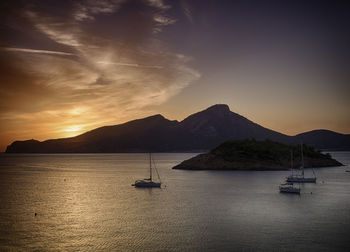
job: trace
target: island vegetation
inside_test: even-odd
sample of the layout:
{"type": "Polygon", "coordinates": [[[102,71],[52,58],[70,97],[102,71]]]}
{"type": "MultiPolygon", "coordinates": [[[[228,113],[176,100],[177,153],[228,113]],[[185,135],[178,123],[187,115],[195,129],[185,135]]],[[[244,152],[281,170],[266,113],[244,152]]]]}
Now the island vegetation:
{"type": "MultiPolygon", "coordinates": [[[[291,168],[291,157],[293,154],[293,167],[297,168],[301,166],[301,145],[289,145],[269,140],[262,141],[258,141],[254,139],[247,139],[245,140],[234,140],[225,142],[207,153],[198,155],[177,165],[172,169],[203,170],[285,170],[291,168]]],[[[341,166],[342,164],[331,157],[329,153],[325,154],[311,146],[304,145],[303,144],[304,167],[320,167],[341,166]]]]}

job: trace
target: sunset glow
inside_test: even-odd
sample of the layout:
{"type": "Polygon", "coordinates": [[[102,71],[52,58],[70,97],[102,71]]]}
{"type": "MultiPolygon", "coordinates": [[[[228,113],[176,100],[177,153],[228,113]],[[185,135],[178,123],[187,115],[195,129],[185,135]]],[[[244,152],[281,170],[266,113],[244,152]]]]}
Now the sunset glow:
{"type": "Polygon", "coordinates": [[[80,1],[32,1],[3,3],[1,19],[2,29],[0,52],[0,151],[4,151],[7,145],[16,140],[35,139],[42,140],[75,135],[106,125],[113,125],[159,113],[172,120],[180,120],[193,113],[218,103],[228,104],[232,110],[268,128],[292,135],[305,131],[322,128],[350,134],[350,95],[348,54],[349,20],[347,9],[337,5],[319,3],[312,6],[306,3],[277,3],[251,5],[243,1],[204,1],[120,0],[80,1]]]}
{"type": "Polygon", "coordinates": [[[81,127],[76,126],[74,127],[69,128],[62,130],[65,132],[75,132],[83,130],[81,128],[81,127]]]}

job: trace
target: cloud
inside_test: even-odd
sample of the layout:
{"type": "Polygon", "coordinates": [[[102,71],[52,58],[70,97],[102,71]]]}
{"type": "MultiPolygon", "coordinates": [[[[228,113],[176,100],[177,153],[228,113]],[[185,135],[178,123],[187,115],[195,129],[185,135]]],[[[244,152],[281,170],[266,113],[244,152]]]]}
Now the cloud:
{"type": "Polygon", "coordinates": [[[4,47],[6,48],[2,48],[3,50],[8,51],[18,52],[33,53],[48,54],[65,55],[73,55],[75,54],[64,52],[55,51],[43,50],[34,49],[22,48],[15,48],[7,47],[9,48],[4,47]]]}
{"type": "Polygon", "coordinates": [[[164,1],[162,0],[148,0],[146,1],[150,6],[155,7],[162,10],[166,10],[171,8],[171,6],[169,5],[164,4],[164,1]]]}
{"type": "Polygon", "coordinates": [[[154,33],[158,33],[161,32],[163,27],[166,26],[173,24],[176,22],[176,19],[173,19],[161,14],[154,14],[153,18],[156,23],[156,25],[153,30],[154,33]]]}
{"type": "Polygon", "coordinates": [[[151,68],[160,69],[164,68],[162,66],[152,65],[142,65],[133,63],[117,62],[103,61],[99,61],[96,63],[104,65],[108,65],[112,64],[110,65],[125,66],[129,67],[146,68],[151,68]]]}
{"type": "Polygon", "coordinates": [[[194,23],[193,18],[191,6],[188,4],[186,0],[183,0],[179,3],[181,3],[181,6],[183,10],[183,12],[186,17],[191,24],[193,24],[194,23]]]}
{"type": "MultiPolygon", "coordinates": [[[[165,27],[175,24],[175,19],[170,18],[166,12],[172,7],[160,1],[79,1],[64,6],[64,10],[57,6],[53,9],[44,5],[30,4],[21,6],[20,11],[32,28],[25,32],[33,37],[39,33],[52,43],[43,42],[26,45],[14,40],[12,45],[3,47],[0,51],[0,70],[2,74],[0,90],[0,121],[16,122],[23,127],[17,131],[32,128],[33,138],[36,129],[47,128],[41,132],[50,132],[54,138],[58,132],[64,132],[63,128],[80,128],[82,132],[92,127],[121,122],[147,113],[147,106],[162,104],[198,78],[200,74],[188,66],[191,57],[171,52],[163,42],[157,37],[154,31],[161,32],[165,27]]],[[[2,125],[9,131],[11,123],[2,125]]]]}
{"type": "Polygon", "coordinates": [[[113,1],[103,0],[96,1],[92,0],[90,0],[83,3],[77,3],[76,6],[76,11],[73,15],[75,19],[79,21],[90,20],[95,20],[95,15],[103,13],[103,14],[107,14],[115,12],[119,9],[121,3],[125,2],[125,0],[117,0],[113,1]]]}

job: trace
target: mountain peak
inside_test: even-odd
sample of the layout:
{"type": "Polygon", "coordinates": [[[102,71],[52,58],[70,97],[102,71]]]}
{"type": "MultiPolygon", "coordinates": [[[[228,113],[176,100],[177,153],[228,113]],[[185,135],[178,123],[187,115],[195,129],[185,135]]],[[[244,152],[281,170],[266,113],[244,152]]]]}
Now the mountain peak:
{"type": "Polygon", "coordinates": [[[186,125],[188,122],[191,126],[191,127],[195,126],[192,124],[198,124],[200,120],[201,121],[206,121],[210,118],[213,118],[226,117],[232,113],[229,108],[228,105],[224,104],[216,104],[206,109],[191,115],[184,119],[183,121],[186,125]]]}
{"type": "Polygon", "coordinates": [[[143,119],[166,119],[163,115],[159,114],[154,114],[156,115],[152,115],[145,118],[143,119]]]}
{"type": "Polygon", "coordinates": [[[206,109],[208,111],[214,111],[218,112],[220,111],[225,112],[230,111],[230,109],[228,105],[224,104],[216,104],[206,109]]]}
{"type": "Polygon", "coordinates": [[[90,131],[78,136],[64,139],[56,139],[39,142],[35,140],[21,141],[17,141],[8,146],[6,153],[88,153],[107,152],[111,153],[120,152],[174,152],[201,151],[210,149],[227,140],[239,140],[253,138],[260,140],[269,139],[288,144],[301,142],[314,146],[315,148],[328,149],[349,150],[350,146],[350,134],[346,135],[324,130],[318,130],[297,135],[292,137],[265,128],[230,110],[226,104],[216,104],[204,110],[191,115],[180,122],[176,121],[171,121],[158,114],[116,125],[102,127],[90,131]]]}

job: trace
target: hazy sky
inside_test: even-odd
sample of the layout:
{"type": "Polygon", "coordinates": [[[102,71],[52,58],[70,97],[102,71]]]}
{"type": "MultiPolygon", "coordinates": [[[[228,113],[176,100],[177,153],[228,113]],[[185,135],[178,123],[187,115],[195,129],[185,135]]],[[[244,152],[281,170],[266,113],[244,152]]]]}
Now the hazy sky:
{"type": "Polygon", "coordinates": [[[8,1],[0,2],[0,151],[14,140],[55,138],[73,136],[100,126],[111,125],[159,113],[170,119],[181,120],[190,114],[217,103],[226,103],[234,111],[266,127],[291,135],[314,129],[327,129],[350,134],[350,14],[350,7],[340,1],[224,1],[182,0],[177,1],[147,0],[90,0],[52,1],[48,0],[8,1]]]}

